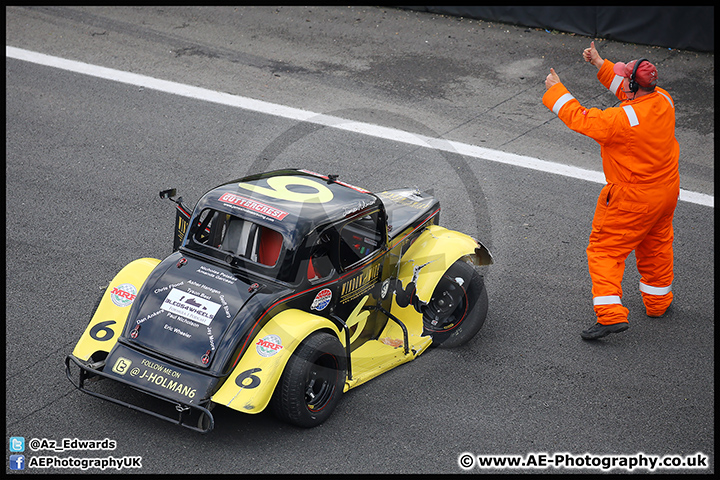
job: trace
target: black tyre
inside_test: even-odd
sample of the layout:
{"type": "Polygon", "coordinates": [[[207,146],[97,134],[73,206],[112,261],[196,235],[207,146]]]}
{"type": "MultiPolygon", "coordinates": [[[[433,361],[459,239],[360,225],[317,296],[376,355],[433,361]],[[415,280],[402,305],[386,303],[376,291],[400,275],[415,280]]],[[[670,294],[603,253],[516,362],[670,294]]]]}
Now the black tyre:
{"type": "Polygon", "coordinates": [[[488,306],[488,299],[482,276],[473,265],[459,259],[444,273],[434,291],[431,299],[426,306],[423,313],[424,335],[432,335],[433,341],[432,346],[448,348],[459,346],[474,337],[483,325],[486,318],[488,306]]]}
{"type": "Polygon", "coordinates": [[[345,350],[337,338],[329,333],[318,332],[311,335],[300,344],[288,362],[273,395],[271,405],[274,413],[279,419],[304,428],[315,427],[329,418],[336,406],[342,393],[347,374],[345,350]]]}

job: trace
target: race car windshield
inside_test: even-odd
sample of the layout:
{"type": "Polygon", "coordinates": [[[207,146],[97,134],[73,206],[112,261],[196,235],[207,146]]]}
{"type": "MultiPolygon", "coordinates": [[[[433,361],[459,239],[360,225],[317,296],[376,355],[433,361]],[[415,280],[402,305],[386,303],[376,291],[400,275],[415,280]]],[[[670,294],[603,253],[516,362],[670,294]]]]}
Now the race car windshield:
{"type": "Polygon", "coordinates": [[[274,267],[278,262],[282,250],[283,238],[279,232],[244,219],[222,212],[211,209],[205,209],[198,216],[190,233],[191,243],[204,253],[234,263],[228,256],[243,258],[267,267],[274,267]]]}

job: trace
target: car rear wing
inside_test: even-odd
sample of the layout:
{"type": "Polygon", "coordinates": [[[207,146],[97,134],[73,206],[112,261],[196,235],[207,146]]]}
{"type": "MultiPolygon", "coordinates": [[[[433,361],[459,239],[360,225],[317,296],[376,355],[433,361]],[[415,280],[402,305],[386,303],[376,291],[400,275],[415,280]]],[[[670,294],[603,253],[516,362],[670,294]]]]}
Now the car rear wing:
{"type": "Polygon", "coordinates": [[[174,198],[177,192],[175,188],[164,190],[159,192],[160,198],[167,198],[176,203],[176,210],[175,233],[173,241],[173,251],[177,251],[181,245],[187,231],[191,214],[191,210],[183,203],[182,197],[174,198]]]}

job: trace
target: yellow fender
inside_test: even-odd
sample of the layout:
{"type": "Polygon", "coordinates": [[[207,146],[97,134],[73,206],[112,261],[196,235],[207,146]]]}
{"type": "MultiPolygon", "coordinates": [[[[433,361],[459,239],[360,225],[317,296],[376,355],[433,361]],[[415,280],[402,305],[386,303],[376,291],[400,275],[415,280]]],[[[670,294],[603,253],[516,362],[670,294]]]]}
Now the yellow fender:
{"type": "Polygon", "coordinates": [[[153,269],[160,263],[160,259],[143,258],[134,261],[125,266],[112,280],[102,296],[98,307],[83,334],[73,350],[73,355],[80,360],[88,361],[93,354],[100,351],[109,352],[115,344],[125,325],[130,308],[138,292],[153,269]]]}
{"type": "MultiPolygon", "coordinates": [[[[485,265],[493,262],[490,252],[480,243],[468,235],[436,225],[430,225],[422,232],[418,238],[408,249],[402,257],[398,277],[404,290],[412,282],[415,275],[416,294],[421,301],[428,303],[436,286],[447,269],[458,260],[462,258],[477,265],[485,265]]],[[[405,324],[409,334],[419,336],[423,333],[422,314],[416,311],[413,305],[409,305],[403,308],[398,305],[394,296],[391,313],[397,317],[405,324]]],[[[395,338],[402,338],[400,328],[393,322],[389,322],[383,334],[395,338]]]]}
{"type": "Polygon", "coordinates": [[[463,257],[467,257],[466,260],[478,265],[491,264],[493,260],[488,250],[476,240],[466,234],[435,225],[431,225],[426,229],[404,254],[401,261],[401,268],[398,276],[404,287],[412,281],[415,267],[419,269],[416,285],[418,298],[426,303],[430,300],[435,287],[444,273],[454,262],[463,257]]]}
{"type": "Polygon", "coordinates": [[[344,337],[334,323],[324,318],[296,309],[288,309],[274,316],[257,334],[223,385],[210,399],[214,402],[242,412],[252,414],[261,412],[266,408],[278,383],[286,364],[302,340],[315,331],[324,330],[332,332],[344,346],[344,337]]]}

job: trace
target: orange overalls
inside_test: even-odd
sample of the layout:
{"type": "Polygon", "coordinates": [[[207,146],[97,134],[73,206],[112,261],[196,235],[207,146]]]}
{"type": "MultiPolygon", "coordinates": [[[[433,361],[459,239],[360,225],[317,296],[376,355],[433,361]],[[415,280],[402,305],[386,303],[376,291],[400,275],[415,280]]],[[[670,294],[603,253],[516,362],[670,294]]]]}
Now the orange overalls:
{"type": "Polygon", "coordinates": [[[561,83],[553,85],[543,96],[543,104],[553,111],[571,129],[592,138],[601,145],[601,153],[607,185],[602,189],[597,202],[587,252],[589,270],[592,281],[593,303],[598,322],[604,325],[627,322],[628,310],[622,304],[622,280],[627,256],[635,249],[637,268],[641,275],[640,288],[647,315],[652,316],[662,315],[672,302],[673,262],[672,244],[674,236],[672,222],[679,194],[679,146],[675,136],[675,116],[674,103],[667,91],[656,87],[655,92],[630,101],[622,89],[622,77],[614,75],[612,62],[606,60],[597,74],[599,81],[622,101],[619,106],[606,109],[584,108],[561,83]]]}

